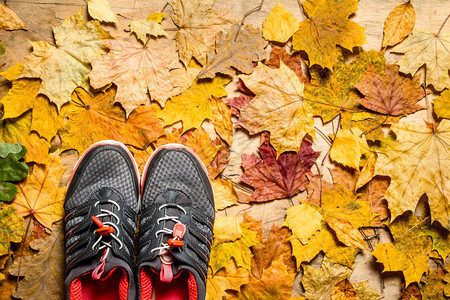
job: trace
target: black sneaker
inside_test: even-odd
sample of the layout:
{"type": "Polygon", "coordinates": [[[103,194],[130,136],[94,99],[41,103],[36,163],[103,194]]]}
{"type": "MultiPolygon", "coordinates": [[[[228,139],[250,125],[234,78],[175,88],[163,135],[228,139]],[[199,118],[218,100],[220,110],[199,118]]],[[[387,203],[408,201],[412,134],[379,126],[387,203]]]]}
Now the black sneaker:
{"type": "Polygon", "coordinates": [[[139,243],[136,267],[138,294],[138,299],[152,299],[152,295],[157,299],[205,299],[208,264],[213,233],[213,224],[215,215],[213,193],[206,169],[201,161],[193,151],[183,145],[169,144],[157,148],[149,159],[144,170],[141,181],[142,191],[141,195],[142,203],[139,234],[139,243]]]}
{"type": "Polygon", "coordinates": [[[68,186],[64,205],[65,211],[66,250],[65,257],[65,299],[136,299],[136,288],[133,269],[134,244],[137,217],[139,206],[139,171],[132,155],[123,144],[115,141],[103,141],[95,144],[86,150],[75,166],[73,174],[68,186]]]}

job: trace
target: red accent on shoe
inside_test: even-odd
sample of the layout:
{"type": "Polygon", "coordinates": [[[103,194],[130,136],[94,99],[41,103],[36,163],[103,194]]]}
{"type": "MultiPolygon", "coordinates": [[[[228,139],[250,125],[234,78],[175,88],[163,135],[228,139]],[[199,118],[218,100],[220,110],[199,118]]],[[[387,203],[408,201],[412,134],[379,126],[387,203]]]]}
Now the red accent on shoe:
{"type": "Polygon", "coordinates": [[[172,281],[173,277],[172,265],[167,265],[169,264],[162,263],[161,266],[160,278],[161,282],[164,282],[169,283],[172,281]]]}
{"type": "Polygon", "coordinates": [[[182,240],[186,232],[186,226],[184,224],[180,223],[176,223],[173,227],[173,237],[175,238],[179,238],[177,239],[182,240]]]}
{"type": "Polygon", "coordinates": [[[127,300],[128,294],[129,281],[126,271],[121,268],[113,268],[106,276],[100,280],[92,280],[92,275],[90,271],[73,280],[70,286],[70,300],[127,300]]]}
{"type": "Polygon", "coordinates": [[[153,287],[151,275],[147,272],[146,272],[145,268],[142,268],[140,274],[140,278],[141,290],[140,299],[143,300],[151,300],[152,298],[153,287]]]}
{"type": "Polygon", "coordinates": [[[99,280],[101,277],[104,271],[105,264],[105,260],[102,260],[100,264],[96,267],[92,273],[92,279],[97,280],[99,280]]]}
{"type": "Polygon", "coordinates": [[[97,217],[95,216],[91,216],[91,218],[98,227],[100,228],[104,227],[104,225],[102,221],[97,217]]]}
{"type": "Polygon", "coordinates": [[[168,245],[173,248],[176,247],[181,247],[185,245],[183,241],[175,239],[170,238],[167,242],[168,245]]]}
{"type": "Polygon", "coordinates": [[[109,226],[106,226],[96,229],[96,232],[101,235],[104,236],[106,236],[112,233],[114,233],[114,228],[109,226]]]}
{"type": "Polygon", "coordinates": [[[197,289],[197,284],[195,278],[195,277],[192,273],[188,273],[190,274],[188,281],[189,299],[190,300],[197,300],[198,296],[197,289]]]}
{"type": "Polygon", "coordinates": [[[125,271],[123,271],[120,281],[119,286],[119,296],[120,300],[127,300],[128,296],[128,288],[129,284],[128,277],[125,271]]]}
{"type": "Polygon", "coordinates": [[[70,285],[70,300],[81,300],[82,298],[82,287],[81,282],[78,277],[77,279],[73,280],[70,285]]]}

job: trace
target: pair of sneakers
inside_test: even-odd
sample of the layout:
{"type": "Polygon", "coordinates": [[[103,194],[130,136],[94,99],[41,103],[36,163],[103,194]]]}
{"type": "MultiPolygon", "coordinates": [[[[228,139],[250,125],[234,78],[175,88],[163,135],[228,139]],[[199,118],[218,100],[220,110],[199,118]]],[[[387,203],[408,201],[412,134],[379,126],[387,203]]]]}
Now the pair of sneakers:
{"type": "Polygon", "coordinates": [[[208,263],[213,234],[214,210],[213,192],[204,165],[192,150],[182,145],[174,144],[165,145],[155,150],[147,162],[141,180],[137,165],[131,153],[122,143],[115,141],[101,141],[89,147],[76,164],[67,188],[65,203],[65,295],[66,299],[124,299],[171,299],[188,300],[205,298],[208,263]]]}

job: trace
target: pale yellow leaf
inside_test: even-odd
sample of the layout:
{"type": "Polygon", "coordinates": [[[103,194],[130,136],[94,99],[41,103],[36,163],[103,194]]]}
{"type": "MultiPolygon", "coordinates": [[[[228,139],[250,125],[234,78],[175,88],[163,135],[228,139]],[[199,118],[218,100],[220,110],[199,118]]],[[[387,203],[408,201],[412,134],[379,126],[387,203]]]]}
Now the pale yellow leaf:
{"type": "Polygon", "coordinates": [[[214,244],[218,244],[226,242],[233,242],[242,237],[242,230],[239,223],[237,215],[227,216],[217,217],[214,222],[214,244]]]}
{"type": "Polygon", "coordinates": [[[88,12],[91,17],[100,21],[116,23],[118,23],[118,21],[107,0],[87,0],[88,8],[88,12]]]}
{"type": "Polygon", "coordinates": [[[230,206],[237,204],[238,198],[232,182],[231,180],[225,180],[220,178],[211,181],[214,193],[215,209],[217,210],[221,210],[230,206]]]}
{"type": "Polygon", "coordinates": [[[402,41],[411,31],[414,26],[415,22],[415,11],[410,1],[399,5],[392,10],[387,17],[384,27],[384,35],[383,40],[382,47],[392,46],[402,41]]]}
{"type": "Polygon", "coordinates": [[[136,20],[129,23],[131,24],[129,24],[131,32],[134,32],[139,40],[145,44],[147,40],[147,35],[155,37],[162,36],[167,36],[167,34],[159,23],[146,19],[139,19],[141,20],[136,20]]]}
{"type": "Polygon", "coordinates": [[[311,206],[307,204],[302,204],[290,207],[287,211],[286,219],[283,225],[288,227],[292,230],[293,234],[297,236],[303,244],[306,244],[309,238],[317,232],[321,227],[322,215],[318,212],[311,206]]]}
{"type": "Polygon", "coordinates": [[[263,24],[263,37],[270,41],[274,41],[282,43],[286,43],[294,33],[298,30],[300,22],[288,11],[284,7],[279,1],[266,18],[263,24]]]}
{"type": "Polygon", "coordinates": [[[28,30],[28,29],[17,14],[9,8],[6,6],[2,4],[0,4],[0,29],[7,30],[17,30],[21,29],[28,30]]]}

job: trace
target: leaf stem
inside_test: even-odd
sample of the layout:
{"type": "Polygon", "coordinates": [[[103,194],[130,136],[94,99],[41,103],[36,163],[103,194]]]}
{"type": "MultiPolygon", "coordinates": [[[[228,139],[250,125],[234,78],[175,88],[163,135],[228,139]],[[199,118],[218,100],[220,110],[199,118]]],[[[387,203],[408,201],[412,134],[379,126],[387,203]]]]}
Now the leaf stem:
{"type": "Polygon", "coordinates": [[[319,128],[315,126],[315,129],[329,145],[331,145],[331,141],[332,142],[330,138],[323,133],[319,128]]]}
{"type": "Polygon", "coordinates": [[[239,29],[237,30],[236,35],[234,38],[234,40],[235,42],[240,32],[246,18],[253,13],[261,10],[262,8],[262,6],[265,0],[261,0],[260,4],[257,6],[253,8],[246,13],[244,15],[240,23],[239,29]]]}
{"type": "Polygon", "coordinates": [[[315,167],[316,166],[318,174],[319,174],[320,182],[320,192],[319,203],[319,207],[321,207],[322,196],[323,194],[323,189],[322,176],[320,168],[317,163],[318,162],[314,162],[315,167]]]}
{"type": "Polygon", "coordinates": [[[448,20],[450,16],[450,14],[449,14],[444,21],[439,29],[439,30],[436,35],[436,37],[439,36],[439,35],[445,24],[448,20]]]}
{"type": "Polygon", "coordinates": [[[412,230],[423,223],[424,222],[430,218],[429,216],[425,218],[415,225],[413,226],[398,237],[394,239],[394,243],[400,239],[412,230]]]}

